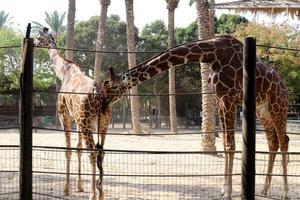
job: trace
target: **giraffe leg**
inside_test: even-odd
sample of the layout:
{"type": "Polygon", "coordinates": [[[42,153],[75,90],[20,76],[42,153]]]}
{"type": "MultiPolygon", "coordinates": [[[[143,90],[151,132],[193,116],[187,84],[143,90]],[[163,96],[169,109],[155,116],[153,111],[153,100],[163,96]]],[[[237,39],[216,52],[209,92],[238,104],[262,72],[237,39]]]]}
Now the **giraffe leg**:
{"type": "Polygon", "coordinates": [[[225,169],[226,167],[225,176],[225,182],[223,191],[223,199],[226,200],[224,199],[228,200],[231,199],[232,189],[232,179],[233,165],[234,155],[235,147],[233,146],[226,146],[225,149],[225,151],[229,151],[230,152],[226,153],[225,160],[225,169]]]}
{"type": "MultiPolygon", "coordinates": [[[[289,155],[285,154],[282,154],[282,161],[283,177],[283,188],[281,196],[281,199],[287,200],[285,199],[290,199],[288,193],[289,190],[287,178],[287,156],[289,155]]],[[[284,150],[281,150],[283,153],[288,152],[284,150]]]]}
{"type": "MultiPolygon", "coordinates": [[[[227,181],[228,176],[226,175],[228,170],[228,155],[229,154],[225,153],[224,160],[224,185],[221,191],[221,195],[224,196],[225,192],[225,189],[227,181]]],[[[225,122],[223,109],[221,109],[219,110],[221,123],[222,127],[223,137],[223,139],[226,133],[225,132],[226,129],[225,122]]]]}
{"type": "Polygon", "coordinates": [[[82,130],[78,127],[77,126],[78,136],[77,152],[78,162],[78,170],[77,185],[77,189],[79,192],[83,192],[84,191],[82,183],[81,174],[81,159],[82,153],[80,149],[82,148],[82,134],[80,130],[82,130]]]}
{"type": "Polygon", "coordinates": [[[106,112],[106,115],[103,115],[101,120],[100,123],[101,124],[100,129],[101,142],[98,153],[97,158],[97,163],[100,173],[99,180],[98,178],[97,185],[97,189],[99,193],[99,197],[98,198],[99,200],[103,200],[104,199],[103,182],[103,172],[104,174],[103,166],[103,162],[105,154],[105,153],[103,150],[105,142],[105,138],[110,121],[110,114],[111,114],[110,110],[106,112]]]}
{"type": "Polygon", "coordinates": [[[264,186],[262,192],[263,195],[267,195],[270,188],[271,181],[272,177],[273,168],[276,155],[276,153],[271,153],[269,154],[268,163],[267,174],[265,180],[264,186]]]}
{"type": "Polygon", "coordinates": [[[65,153],[66,161],[66,181],[63,193],[65,196],[69,196],[70,194],[70,166],[71,152],[70,147],[71,149],[71,139],[69,129],[70,131],[70,120],[67,115],[66,112],[61,111],[59,114],[59,118],[60,122],[64,129],[65,135],[65,141],[67,149],[65,153]]]}
{"type": "Polygon", "coordinates": [[[270,153],[269,152],[268,166],[267,170],[267,174],[265,180],[264,186],[262,192],[263,195],[267,195],[270,188],[272,176],[273,168],[276,155],[277,154],[273,152],[278,152],[279,146],[277,136],[277,132],[272,121],[272,120],[259,117],[259,114],[258,116],[263,126],[266,131],[266,139],[267,137],[269,151],[273,153],[270,153]]]}
{"type": "Polygon", "coordinates": [[[221,194],[223,197],[227,189],[225,188],[227,188],[228,178],[227,174],[228,172],[228,159],[229,161],[228,153],[225,153],[224,160],[224,184],[222,189],[221,190],[221,194]]]}
{"type": "Polygon", "coordinates": [[[91,149],[89,157],[90,161],[90,164],[92,172],[91,185],[91,189],[90,200],[96,200],[96,183],[95,179],[96,169],[96,155],[94,150],[95,148],[95,144],[93,139],[92,130],[93,129],[89,129],[89,130],[83,132],[84,135],[83,136],[85,142],[86,148],[91,149]]]}
{"type": "Polygon", "coordinates": [[[231,199],[232,189],[232,177],[233,165],[235,146],[234,126],[235,120],[235,111],[236,105],[235,105],[233,100],[225,99],[224,98],[221,104],[219,102],[221,120],[223,129],[223,142],[225,154],[225,172],[224,170],[225,176],[225,180],[224,187],[222,191],[223,199],[227,200],[231,199]]]}
{"type": "Polygon", "coordinates": [[[281,199],[289,199],[288,191],[289,191],[288,183],[287,178],[287,163],[288,165],[287,159],[288,155],[286,153],[288,152],[288,148],[289,138],[286,134],[286,121],[279,121],[281,122],[276,122],[276,126],[278,131],[278,138],[280,150],[283,154],[282,155],[282,163],[283,183],[283,187],[282,192],[281,199]]]}

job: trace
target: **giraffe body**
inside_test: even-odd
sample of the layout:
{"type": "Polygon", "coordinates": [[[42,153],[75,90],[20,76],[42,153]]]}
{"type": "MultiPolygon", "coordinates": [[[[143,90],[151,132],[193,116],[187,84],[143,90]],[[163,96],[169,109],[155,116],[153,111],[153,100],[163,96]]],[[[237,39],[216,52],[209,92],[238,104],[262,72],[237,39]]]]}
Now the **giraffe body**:
{"type": "MultiPolygon", "coordinates": [[[[243,71],[242,67],[243,59],[243,44],[232,36],[220,36],[212,38],[198,41],[178,46],[170,49],[156,56],[155,56],[122,74],[116,75],[111,69],[112,78],[104,83],[104,85],[110,85],[107,90],[108,96],[107,101],[111,104],[117,100],[126,92],[131,88],[153,77],[170,68],[182,65],[188,63],[197,63],[201,62],[210,64],[213,72],[209,81],[215,93],[222,125],[223,135],[223,144],[225,152],[225,183],[222,191],[224,199],[230,199],[232,192],[232,175],[235,146],[235,138],[234,134],[235,122],[235,114],[237,105],[242,103],[242,89],[243,71]]],[[[289,139],[286,133],[286,122],[288,107],[288,91],[278,73],[269,65],[257,59],[256,68],[256,89],[257,93],[256,98],[257,112],[257,116],[266,130],[266,136],[268,143],[269,150],[277,152],[279,148],[283,152],[288,151],[288,145],[289,139]]],[[[270,154],[267,175],[262,193],[267,194],[270,185],[275,156],[275,154],[270,154]]],[[[283,181],[283,191],[282,198],[287,198],[288,194],[287,171],[287,166],[286,155],[282,155],[283,181]]]]}

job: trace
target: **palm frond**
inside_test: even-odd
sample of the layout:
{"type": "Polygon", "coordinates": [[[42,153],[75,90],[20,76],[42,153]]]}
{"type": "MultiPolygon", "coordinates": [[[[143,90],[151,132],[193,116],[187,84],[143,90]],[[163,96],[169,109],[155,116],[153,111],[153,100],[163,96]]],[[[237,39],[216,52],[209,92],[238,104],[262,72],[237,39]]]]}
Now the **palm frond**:
{"type": "Polygon", "coordinates": [[[196,0],[190,0],[189,2],[189,6],[192,6],[195,1],[196,0]]]}
{"type": "Polygon", "coordinates": [[[45,21],[52,31],[58,33],[58,34],[64,32],[66,28],[67,27],[63,25],[65,19],[66,13],[67,12],[59,13],[58,11],[54,11],[52,12],[45,12],[45,17],[46,15],[45,21]]]}
{"type": "Polygon", "coordinates": [[[292,17],[296,16],[300,18],[300,5],[299,1],[293,0],[281,0],[283,1],[275,0],[250,0],[248,1],[241,1],[231,2],[221,3],[215,4],[215,8],[218,9],[224,9],[233,10],[237,12],[242,12],[249,11],[253,13],[263,13],[269,15],[274,16],[278,15],[282,13],[286,13],[292,16],[292,17]]]}
{"type": "Polygon", "coordinates": [[[9,16],[10,14],[5,12],[3,9],[1,12],[0,10],[0,28],[5,28],[11,25],[13,22],[11,21],[13,17],[9,16]]]}
{"type": "Polygon", "coordinates": [[[38,31],[43,30],[44,26],[44,25],[36,21],[32,21],[32,31],[33,33],[37,33],[38,31]]]}

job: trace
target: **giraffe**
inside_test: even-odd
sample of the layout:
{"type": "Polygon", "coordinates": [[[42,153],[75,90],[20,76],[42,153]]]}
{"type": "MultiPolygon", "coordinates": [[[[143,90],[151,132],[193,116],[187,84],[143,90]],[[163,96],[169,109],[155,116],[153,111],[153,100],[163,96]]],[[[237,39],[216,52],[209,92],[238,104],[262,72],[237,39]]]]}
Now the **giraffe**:
{"type": "MultiPolygon", "coordinates": [[[[237,105],[242,103],[242,80],[243,44],[234,37],[226,35],[224,35],[177,46],[153,57],[131,69],[121,74],[116,74],[113,69],[110,69],[111,75],[110,79],[103,81],[103,85],[107,94],[104,102],[110,106],[131,88],[136,86],[170,68],[184,64],[197,62],[210,63],[213,73],[209,81],[214,92],[217,101],[223,132],[223,147],[226,152],[224,157],[225,163],[224,171],[225,177],[224,186],[222,190],[223,199],[231,199],[232,189],[232,176],[235,145],[234,122],[235,124],[235,113],[237,105]]],[[[289,138],[286,134],[286,122],[288,107],[288,91],[282,79],[276,71],[268,64],[257,59],[256,66],[256,92],[256,114],[266,131],[265,135],[268,142],[268,147],[270,152],[277,152],[279,148],[283,152],[288,152],[288,146],[289,138]]],[[[270,153],[267,171],[267,174],[262,192],[263,196],[267,194],[271,183],[271,177],[275,158],[275,154],[270,153]]],[[[288,199],[287,164],[287,156],[283,153],[282,158],[283,184],[282,199],[288,199]]]]}
{"type": "MultiPolygon", "coordinates": [[[[66,160],[66,181],[63,193],[68,197],[70,194],[70,170],[71,150],[69,149],[71,146],[70,125],[72,118],[76,124],[78,133],[77,153],[78,159],[77,191],[83,192],[83,188],[81,176],[81,153],[82,143],[84,140],[86,148],[91,149],[95,149],[95,143],[93,137],[93,130],[97,130],[99,139],[101,141],[100,148],[104,146],[105,134],[109,124],[111,113],[111,109],[104,104],[103,100],[105,96],[103,88],[101,88],[101,84],[96,82],[84,74],[76,63],[65,59],[58,54],[55,41],[53,36],[47,32],[48,28],[44,28],[44,30],[39,32],[35,45],[36,46],[49,48],[49,54],[53,69],[61,82],[61,87],[60,92],[58,95],[58,107],[59,119],[65,133],[65,141],[67,149],[65,154],[66,160]]],[[[102,185],[98,183],[97,188],[99,191],[98,198],[96,191],[96,181],[95,177],[96,171],[96,152],[91,150],[89,157],[92,171],[90,200],[103,199],[103,192],[102,185]]],[[[101,155],[97,155],[103,158],[103,151],[101,155]]]]}

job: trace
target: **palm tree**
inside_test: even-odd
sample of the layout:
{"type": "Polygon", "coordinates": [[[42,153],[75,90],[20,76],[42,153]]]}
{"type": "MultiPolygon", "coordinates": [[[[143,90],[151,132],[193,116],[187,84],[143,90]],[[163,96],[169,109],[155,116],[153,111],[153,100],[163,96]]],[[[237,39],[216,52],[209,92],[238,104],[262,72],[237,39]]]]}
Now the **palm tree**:
{"type": "MultiPolygon", "coordinates": [[[[96,51],[100,51],[103,49],[104,43],[105,34],[106,26],[107,11],[108,7],[110,4],[110,0],[99,0],[100,5],[101,9],[100,17],[99,19],[98,32],[96,46],[96,51]]],[[[100,81],[101,71],[102,57],[102,53],[96,52],[95,55],[94,77],[95,80],[99,82],[100,81]]]]}
{"type": "MultiPolygon", "coordinates": [[[[126,29],[127,35],[127,43],[128,51],[131,52],[135,52],[136,50],[135,38],[134,27],[134,17],[133,4],[133,0],[125,0],[126,11],[126,15],[127,31],[126,29]]],[[[140,115],[139,110],[140,106],[139,102],[139,98],[137,95],[138,90],[136,86],[130,90],[130,92],[133,96],[130,97],[131,108],[132,122],[132,126],[134,134],[138,134],[141,133],[140,123],[140,115]]],[[[128,62],[129,68],[132,68],[136,66],[136,54],[134,53],[128,53],[128,62]]]]}
{"type": "MultiPolygon", "coordinates": [[[[45,12],[45,21],[48,26],[49,26],[52,31],[58,34],[59,34],[65,31],[66,27],[63,25],[65,18],[66,12],[60,13],[56,12],[58,11],[54,11],[49,13],[47,12],[45,12]]],[[[34,21],[31,23],[35,24],[33,26],[33,31],[37,31],[42,29],[44,26],[43,24],[39,22],[34,21]]]]}
{"type": "MultiPolygon", "coordinates": [[[[67,49],[71,49],[75,48],[74,47],[74,30],[75,20],[76,4],[76,0],[69,0],[68,10],[67,21],[67,28],[66,45],[67,49]]],[[[73,51],[69,51],[67,50],[66,53],[66,58],[69,60],[73,60],[73,51]]]]}
{"type": "Polygon", "coordinates": [[[0,10],[0,28],[6,28],[12,24],[12,21],[11,21],[13,17],[9,16],[10,14],[5,12],[3,9],[1,12],[0,10]]]}
{"type": "MultiPolygon", "coordinates": [[[[176,108],[176,96],[174,95],[176,91],[175,90],[175,68],[171,68],[170,70],[169,68],[169,94],[171,94],[169,97],[170,120],[171,133],[177,133],[177,127],[176,108]]],[[[174,14],[175,10],[178,6],[179,0],[166,0],[167,4],[168,14],[168,48],[170,48],[175,45],[174,34],[174,14]]]]}
{"type": "MultiPolygon", "coordinates": [[[[212,91],[208,84],[208,80],[212,72],[210,65],[201,63],[201,71],[202,99],[202,132],[205,133],[202,139],[202,146],[203,150],[212,151],[216,150],[215,141],[215,98],[211,93],[212,91]]],[[[214,35],[214,29],[213,25],[214,13],[210,7],[210,3],[206,0],[191,0],[190,5],[195,2],[196,4],[197,15],[198,33],[198,38],[203,39],[214,35]]],[[[213,5],[214,1],[211,1],[211,5],[213,5]]]]}

